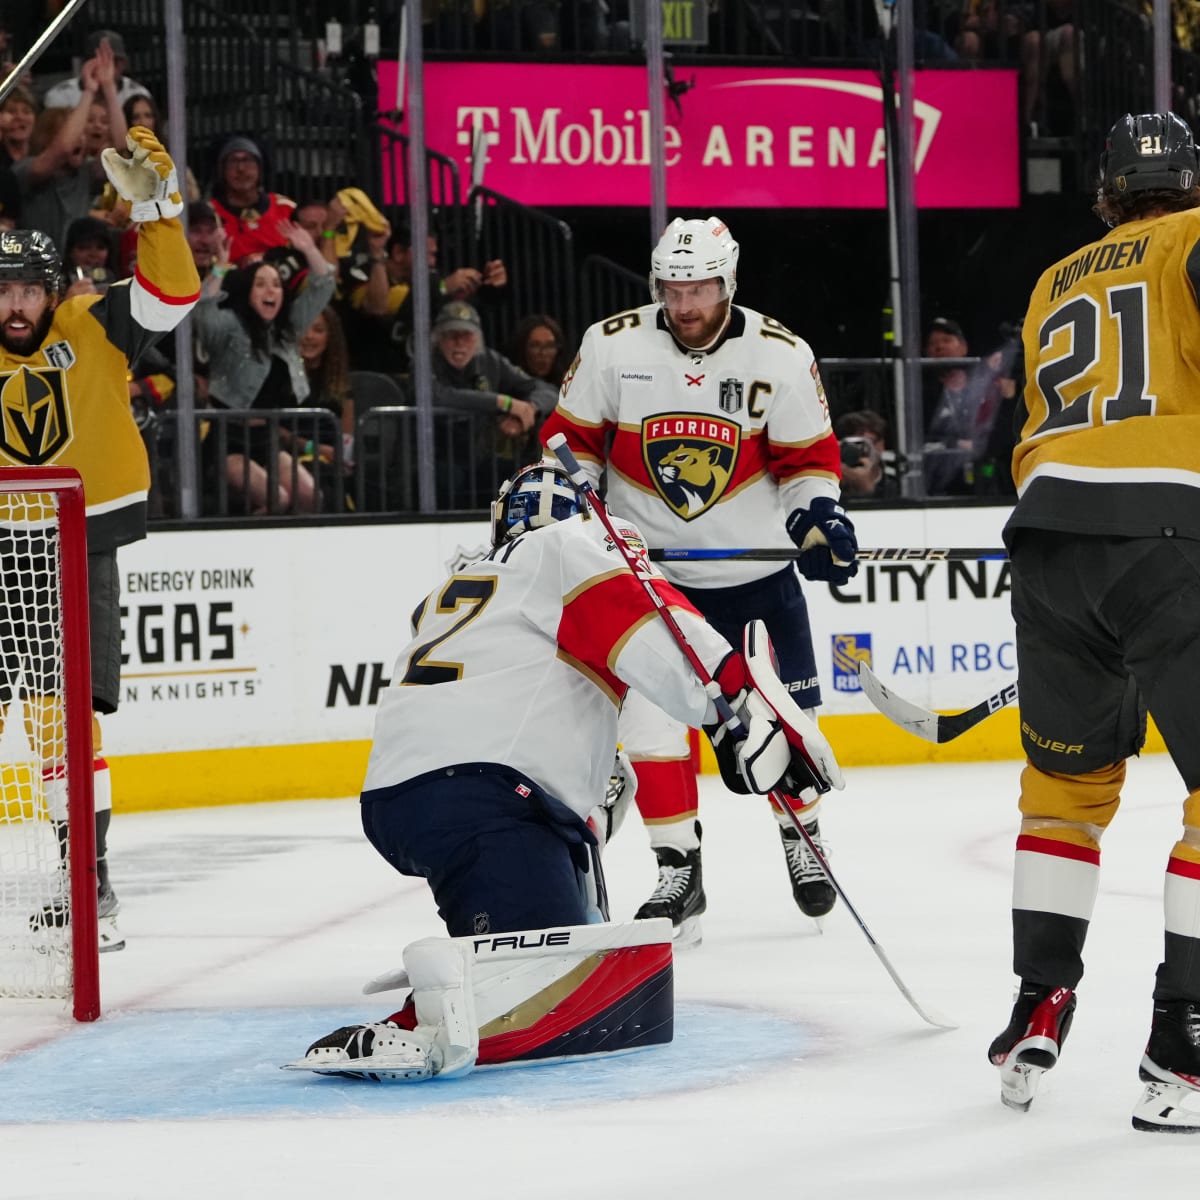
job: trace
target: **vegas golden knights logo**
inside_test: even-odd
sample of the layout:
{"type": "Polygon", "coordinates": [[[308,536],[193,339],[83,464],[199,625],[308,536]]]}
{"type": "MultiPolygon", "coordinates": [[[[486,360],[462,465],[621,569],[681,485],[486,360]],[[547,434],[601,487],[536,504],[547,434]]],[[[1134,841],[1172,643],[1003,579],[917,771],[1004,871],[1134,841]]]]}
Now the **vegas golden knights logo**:
{"type": "Polygon", "coordinates": [[[36,466],[52,461],[72,438],[62,372],[56,369],[33,369],[23,366],[6,376],[0,377],[0,452],[17,463],[36,466]]]}
{"type": "Polygon", "coordinates": [[[706,511],[722,497],[732,477],[742,430],[735,422],[693,413],[673,413],[646,418],[642,424],[643,459],[648,475],[656,490],[679,517],[689,521],[706,511]]]}

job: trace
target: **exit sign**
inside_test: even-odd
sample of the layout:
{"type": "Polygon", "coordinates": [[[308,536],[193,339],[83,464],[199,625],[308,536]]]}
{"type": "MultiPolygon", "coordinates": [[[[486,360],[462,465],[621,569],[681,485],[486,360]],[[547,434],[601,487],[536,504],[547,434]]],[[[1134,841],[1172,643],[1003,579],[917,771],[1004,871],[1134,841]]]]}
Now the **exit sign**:
{"type": "MultiPolygon", "coordinates": [[[[664,44],[704,46],[708,41],[708,22],[709,10],[707,0],[661,0],[664,44]]],[[[631,5],[632,37],[635,42],[644,43],[646,26],[646,0],[634,0],[631,5]]]]}

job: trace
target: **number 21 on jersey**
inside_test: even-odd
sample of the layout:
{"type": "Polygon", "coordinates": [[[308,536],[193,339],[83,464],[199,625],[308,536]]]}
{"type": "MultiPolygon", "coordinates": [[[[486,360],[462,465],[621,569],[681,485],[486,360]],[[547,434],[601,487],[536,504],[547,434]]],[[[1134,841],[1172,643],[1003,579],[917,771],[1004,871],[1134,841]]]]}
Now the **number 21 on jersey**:
{"type": "Polygon", "coordinates": [[[1154,413],[1157,397],[1148,391],[1150,359],[1146,284],[1141,282],[1104,289],[1103,301],[1083,293],[1059,305],[1047,315],[1038,329],[1038,364],[1032,381],[1046,409],[1035,430],[1026,436],[1028,440],[1052,434],[1154,413]]]}

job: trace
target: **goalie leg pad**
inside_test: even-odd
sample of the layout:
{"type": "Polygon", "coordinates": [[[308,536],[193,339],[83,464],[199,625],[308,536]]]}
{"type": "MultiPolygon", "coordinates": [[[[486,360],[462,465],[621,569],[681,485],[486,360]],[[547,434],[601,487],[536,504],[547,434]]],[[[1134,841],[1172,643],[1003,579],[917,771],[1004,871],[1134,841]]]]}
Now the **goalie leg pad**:
{"type": "Polygon", "coordinates": [[[474,997],[480,1024],[479,1064],[541,1062],[617,1053],[672,1041],[673,1033],[673,968],[670,920],[580,926],[462,939],[474,948],[474,997]]]}

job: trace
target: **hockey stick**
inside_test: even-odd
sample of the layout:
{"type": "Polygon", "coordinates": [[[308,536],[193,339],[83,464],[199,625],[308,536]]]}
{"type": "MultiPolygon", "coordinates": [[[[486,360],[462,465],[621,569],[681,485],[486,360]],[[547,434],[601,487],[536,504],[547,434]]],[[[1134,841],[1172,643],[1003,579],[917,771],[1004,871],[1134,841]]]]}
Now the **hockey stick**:
{"type": "Polygon", "coordinates": [[[864,661],[859,663],[859,678],[863,691],[878,710],[895,724],[928,741],[940,744],[958,737],[994,713],[1017,699],[1018,686],[1015,680],[996,693],[963,712],[943,715],[923,708],[891,691],[881,683],[864,661]]]}
{"type": "MultiPolygon", "coordinates": [[[[858,562],[918,562],[1007,560],[1007,551],[1002,548],[940,548],[897,547],[859,549],[856,556],[858,562]]],[[[797,558],[801,552],[798,548],[749,548],[719,549],[678,547],[649,550],[651,561],[679,561],[736,559],[762,561],[789,561],[797,558]]]]}
{"type": "MultiPolygon", "coordinates": [[[[567,443],[566,436],[560,433],[550,438],[546,445],[556,455],[571,478],[582,491],[590,507],[602,524],[633,574],[638,579],[711,699],[722,722],[732,738],[743,739],[747,732],[662,598],[654,588],[650,579],[640,570],[637,557],[616,530],[606,509],[567,443]]],[[[768,794],[790,821],[897,987],[914,1011],[929,1025],[947,1029],[957,1028],[956,1024],[922,1006],[907,987],[834,875],[823,853],[793,810],[789,798],[777,791],[768,794]]],[[[825,782],[814,763],[802,752],[815,781],[825,782]]]]}

